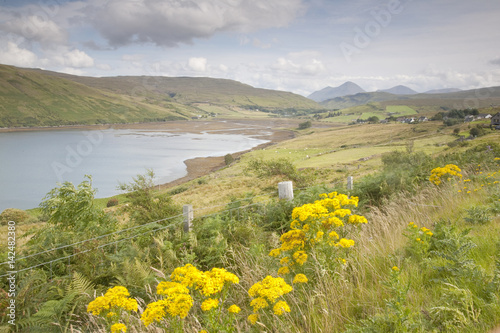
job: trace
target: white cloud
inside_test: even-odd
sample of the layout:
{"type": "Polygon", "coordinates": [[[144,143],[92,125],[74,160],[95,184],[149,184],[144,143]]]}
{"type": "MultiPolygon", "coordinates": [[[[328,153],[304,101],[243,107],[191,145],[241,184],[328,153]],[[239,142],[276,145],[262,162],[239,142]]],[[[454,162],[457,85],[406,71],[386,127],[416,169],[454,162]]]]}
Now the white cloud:
{"type": "Polygon", "coordinates": [[[276,62],[271,66],[271,69],[277,71],[288,74],[300,75],[313,76],[319,75],[325,73],[326,67],[322,61],[314,57],[311,57],[311,55],[320,55],[315,52],[303,51],[305,52],[290,53],[287,58],[283,57],[278,58],[276,62]]]}
{"type": "Polygon", "coordinates": [[[197,1],[185,0],[109,0],[103,5],[93,4],[86,9],[87,16],[92,22],[94,26],[111,45],[118,46],[133,43],[152,43],[164,46],[175,46],[181,43],[191,44],[195,38],[208,38],[218,32],[227,31],[245,33],[272,27],[284,27],[304,11],[302,0],[201,0],[197,1]]]}
{"type": "Polygon", "coordinates": [[[34,67],[38,61],[38,57],[34,53],[29,50],[21,48],[13,42],[8,41],[6,47],[3,48],[0,53],[0,63],[21,67],[34,67]]]}
{"type": "Polygon", "coordinates": [[[67,33],[53,21],[45,15],[40,14],[38,15],[19,15],[12,14],[12,16],[7,19],[0,25],[0,29],[5,32],[15,34],[23,37],[27,40],[33,42],[37,42],[44,48],[52,48],[67,43],[67,33]]]}
{"type": "Polygon", "coordinates": [[[196,58],[197,57],[193,57],[188,60],[188,65],[191,70],[198,72],[206,72],[207,70],[207,59],[202,57],[196,58]]]}
{"type": "Polygon", "coordinates": [[[265,43],[258,39],[259,38],[254,38],[253,41],[252,45],[258,48],[265,49],[271,48],[272,45],[269,43],[265,43]]]}
{"type": "Polygon", "coordinates": [[[66,66],[79,68],[86,67],[90,67],[94,66],[94,59],[84,52],[76,49],[66,53],[64,56],[65,60],[64,63],[66,66]]]}

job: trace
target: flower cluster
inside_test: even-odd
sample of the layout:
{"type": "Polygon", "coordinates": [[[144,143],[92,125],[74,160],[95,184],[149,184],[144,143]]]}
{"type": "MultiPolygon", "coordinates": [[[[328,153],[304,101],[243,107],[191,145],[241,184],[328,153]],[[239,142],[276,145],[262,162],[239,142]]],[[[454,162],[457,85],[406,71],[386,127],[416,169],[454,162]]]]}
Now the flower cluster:
{"type": "MultiPolygon", "coordinates": [[[[259,310],[272,307],[274,314],[281,316],[286,312],[290,312],[290,309],[286,301],[279,299],[284,295],[292,291],[294,289],[284,281],[284,279],[279,277],[275,278],[271,276],[268,276],[261,281],[256,283],[249,289],[248,294],[253,298],[250,304],[253,308],[253,314],[248,317],[248,319],[253,325],[258,320],[259,314],[259,310]]],[[[304,277],[298,277],[302,282],[306,282],[308,278],[304,277]]]]}
{"type": "MultiPolygon", "coordinates": [[[[485,178],[480,166],[482,165],[478,164],[475,170],[475,178],[473,183],[471,179],[464,179],[462,185],[461,183],[458,192],[461,193],[470,194],[476,192],[493,185],[499,184],[500,182],[497,177],[500,172],[500,170],[493,172],[488,173],[485,178]]],[[[494,161],[500,161],[500,158],[495,157],[494,161]]]]}
{"type": "Polygon", "coordinates": [[[461,169],[457,166],[453,164],[449,164],[444,167],[438,167],[431,170],[431,175],[428,180],[432,183],[436,185],[440,185],[441,184],[443,179],[450,180],[454,177],[459,177],[460,179],[462,178],[461,169]]]}
{"type": "Polygon", "coordinates": [[[347,234],[347,225],[355,226],[367,223],[367,219],[364,216],[353,214],[351,209],[357,207],[359,199],[355,197],[350,198],[346,195],[335,192],[320,195],[321,199],[309,204],[294,208],[292,214],[291,230],[285,233],[280,237],[281,247],[271,250],[269,255],[275,257],[281,257],[280,262],[282,266],[278,271],[278,274],[285,275],[298,267],[302,266],[307,262],[312,250],[326,246],[331,248],[346,249],[354,246],[354,240],[343,237],[347,234]]]}
{"type": "MultiPolygon", "coordinates": [[[[215,268],[209,271],[201,271],[189,263],[182,267],[178,267],[171,273],[170,278],[173,281],[161,281],[157,287],[157,294],[162,296],[163,299],[149,304],[141,317],[142,321],[146,327],[155,322],[161,322],[168,319],[178,318],[182,319],[187,316],[194,303],[194,299],[198,298],[202,300],[200,307],[203,312],[209,312],[214,309],[221,311],[221,306],[224,302],[224,296],[222,293],[226,285],[239,283],[239,278],[225,269],[215,268]]],[[[233,304],[226,310],[231,314],[237,314],[241,309],[237,306],[233,304]]],[[[215,324],[210,322],[209,317],[209,325],[214,326],[215,324]]],[[[217,330],[217,326],[212,328],[217,330]]]]}
{"type": "Polygon", "coordinates": [[[187,287],[179,283],[167,281],[169,282],[162,281],[157,287],[157,294],[162,295],[163,299],[150,303],[141,316],[141,320],[146,327],[155,321],[160,322],[167,317],[173,318],[177,316],[184,319],[187,315],[193,304],[193,300],[187,287]]]}
{"type": "Polygon", "coordinates": [[[97,297],[97,298],[89,303],[87,307],[87,312],[91,313],[96,316],[102,316],[108,322],[114,323],[111,327],[111,332],[127,332],[127,327],[123,324],[118,322],[121,318],[122,312],[130,313],[132,311],[137,311],[138,307],[137,301],[133,298],[129,298],[130,294],[126,288],[122,286],[118,286],[111,288],[102,296],[97,297]]]}

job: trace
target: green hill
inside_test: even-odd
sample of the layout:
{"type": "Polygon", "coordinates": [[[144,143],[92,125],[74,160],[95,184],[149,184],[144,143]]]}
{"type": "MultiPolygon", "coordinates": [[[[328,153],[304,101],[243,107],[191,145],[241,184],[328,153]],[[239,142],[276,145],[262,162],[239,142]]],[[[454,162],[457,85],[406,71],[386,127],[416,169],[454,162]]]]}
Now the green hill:
{"type": "Polygon", "coordinates": [[[142,76],[107,77],[101,78],[76,76],[37,69],[23,69],[0,64],[0,127],[39,126],[50,126],[80,124],[121,123],[174,120],[179,119],[189,119],[194,116],[218,113],[225,116],[246,115],[249,110],[275,113],[292,112],[308,112],[321,109],[320,105],[304,97],[292,93],[255,88],[236,81],[221,79],[179,77],[181,78],[142,76]]]}
{"type": "Polygon", "coordinates": [[[388,105],[407,105],[413,108],[441,107],[462,109],[469,108],[483,108],[500,104],[500,87],[490,87],[486,88],[447,93],[431,94],[397,95],[385,92],[374,92],[360,93],[353,95],[339,97],[321,102],[320,104],[327,108],[334,109],[343,109],[378,102],[384,107],[388,105]]]}

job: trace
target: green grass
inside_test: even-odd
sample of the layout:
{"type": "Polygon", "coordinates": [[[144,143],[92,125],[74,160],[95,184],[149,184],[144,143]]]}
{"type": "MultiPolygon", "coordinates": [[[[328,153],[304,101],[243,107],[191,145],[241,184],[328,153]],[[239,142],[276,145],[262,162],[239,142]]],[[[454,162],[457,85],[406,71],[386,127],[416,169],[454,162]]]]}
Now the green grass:
{"type": "Polygon", "coordinates": [[[417,111],[416,111],[408,106],[404,105],[390,105],[386,106],[386,112],[388,113],[392,113],[395,117],[411,115],[417,114],[417,111]]]}

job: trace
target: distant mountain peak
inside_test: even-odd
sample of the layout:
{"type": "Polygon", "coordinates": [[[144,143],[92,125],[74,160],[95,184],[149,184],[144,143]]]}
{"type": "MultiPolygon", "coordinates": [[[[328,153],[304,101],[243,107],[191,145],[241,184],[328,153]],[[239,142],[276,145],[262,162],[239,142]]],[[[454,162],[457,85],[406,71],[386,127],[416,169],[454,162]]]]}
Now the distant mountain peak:
{"type": "Polygon", "coordinates": [[[337,87],[333,87],[329,86],[313,93],[306,97],[317,102],[320,102],[335,98],[350,95],[352,95],[366,91],[352,81],[348,81],[337,87]]]}
{"type": "Polygon", "coordinates": [[[378,91],[391,93],[397,95],[406,95],[417,94],[419,93],[410,88],[406,86],[402,85],[398,85],[389,89],[381,90],[378,91]]]}

